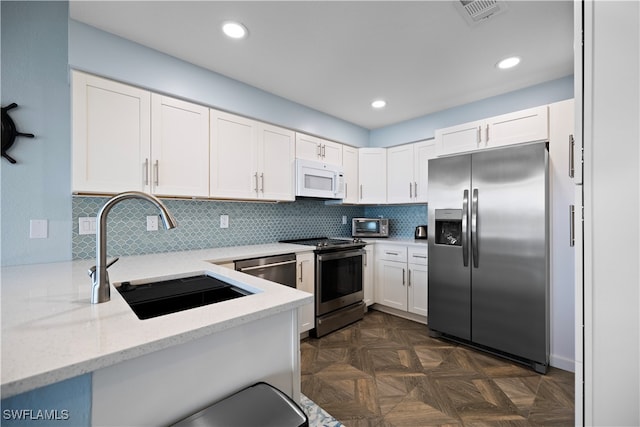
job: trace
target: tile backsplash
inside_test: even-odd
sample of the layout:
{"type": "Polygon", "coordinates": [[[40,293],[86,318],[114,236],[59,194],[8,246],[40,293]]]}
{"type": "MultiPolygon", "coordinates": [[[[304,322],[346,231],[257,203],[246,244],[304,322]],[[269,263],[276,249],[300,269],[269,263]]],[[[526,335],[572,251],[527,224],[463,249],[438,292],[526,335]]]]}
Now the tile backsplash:
{"type": "MultiPolygon", "coordinates": [[[[322,200],[300,199],[294,202],[279,203],[232,202],[200,200],[164,200],[166,205],[178,222],[178,227],[172,230],[164,230],[160,222],[159,231],[146,231],[146,216],[158,214],[156,207],[145,201],[133,199],[121,202],[110,211],[108,218],[108,256],[122,256],[243,245],[270,243],[285,239],[325,236],[340,237],[351,237],[351,218],[365,216],[382,216],[391,218],[390,237],[412,238],[415,225],[426,223],[426,205],[365,207],[359,206],[326,205],[322,200]],[[229,216],[229,228],[220,228],[220,217],[224,214],[229,216]],[[342,224],[342,215],[347,216],[347,225],[342,224]]],[[[87,259],[95,257],[95,234],[78,235],[78,217],[95,216],[108,199],[104,197],[73,197],[72,206],[74,225],[72,243],[73,259],[87,259]]]]}

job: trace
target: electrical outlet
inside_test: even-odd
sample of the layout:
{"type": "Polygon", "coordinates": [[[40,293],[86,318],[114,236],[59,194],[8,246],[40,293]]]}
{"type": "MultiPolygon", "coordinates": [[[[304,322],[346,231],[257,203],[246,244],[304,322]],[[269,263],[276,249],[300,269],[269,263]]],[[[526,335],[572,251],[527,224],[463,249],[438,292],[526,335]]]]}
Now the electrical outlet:
{"type": "Polygon", "coordinates": [[[229,215],[223,214],[221,215],[220,216],[220,228],[229,228],[229,215]]]}
{"type": "Polygon", "coordinates": [[[156,215],[146,216],[147,230],[148,231],[157,231],[158,229],[158,216],[156,215]]]}
{"type": "Polygon", "coordinates": [[[79,227],[79,235],[87,235],[96,233],[96,217],[78,217],[79,227]]]}
{"type": "Polygon", "coordinates": [[[348,216],[344,215],[342,217],[342,224],[345,225],[347,224],[347,217],[348,216]]]}

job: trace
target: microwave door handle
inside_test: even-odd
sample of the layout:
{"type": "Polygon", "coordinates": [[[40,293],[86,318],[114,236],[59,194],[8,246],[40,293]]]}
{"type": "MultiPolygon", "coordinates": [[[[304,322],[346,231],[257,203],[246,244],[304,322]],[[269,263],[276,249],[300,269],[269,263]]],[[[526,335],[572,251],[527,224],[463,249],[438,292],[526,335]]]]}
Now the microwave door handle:
{"type": "Polygon", "coordinates": [[[468,203],[469,191],[465,189],[463,193],[462,214],[462,228],[461,232],[462,236],[462,242],[463,266],[466,267],[468,266],[468,236],[467,232],[468,226],[468,203]]]}

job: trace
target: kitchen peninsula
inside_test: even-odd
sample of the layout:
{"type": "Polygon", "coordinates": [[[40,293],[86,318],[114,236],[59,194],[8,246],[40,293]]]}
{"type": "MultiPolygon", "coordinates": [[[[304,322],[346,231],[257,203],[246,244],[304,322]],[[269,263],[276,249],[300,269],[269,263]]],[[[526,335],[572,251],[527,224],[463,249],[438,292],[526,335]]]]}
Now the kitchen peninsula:
{"type": "Polygon", "coordinates": [[[308,247],[289,244],[266,244],[125,257],[108,269],[112,284],[169,278],[204,273],[220,278],[254,294],[245,297],[140,321],[117,291],[112,289],[110,302],[90,305],[91,287],[87,272],[93,260],[6,267],[2,269],[2,337],[2,399],[88,373],[92,373],[91,425],[163,425],[173,422],[256,381],[266,381],[300,401],[299,337],[297,309],[313,301],[310,294],[216,265],[236,259],[308,251],[308,247]]]}

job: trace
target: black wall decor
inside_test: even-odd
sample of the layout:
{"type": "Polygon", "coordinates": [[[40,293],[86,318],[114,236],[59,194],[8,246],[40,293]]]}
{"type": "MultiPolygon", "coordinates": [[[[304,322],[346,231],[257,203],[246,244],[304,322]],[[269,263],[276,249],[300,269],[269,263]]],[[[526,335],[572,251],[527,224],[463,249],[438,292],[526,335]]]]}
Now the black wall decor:
{"type": "Polygon", "coordinates": [[[8,114],[8,111],[19,106],[15,103],[12,103],[6,107],[1,108],[2,123],[1,144],[2,157],[6,158],[10,163],[15,164],[16,160],[6,153],[13,146],[16,137],[21,136],[32,138],[35,136],[30,133],[26,133],[18,132],[14,122],[8,114]]]}

